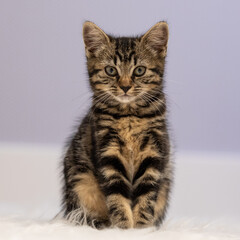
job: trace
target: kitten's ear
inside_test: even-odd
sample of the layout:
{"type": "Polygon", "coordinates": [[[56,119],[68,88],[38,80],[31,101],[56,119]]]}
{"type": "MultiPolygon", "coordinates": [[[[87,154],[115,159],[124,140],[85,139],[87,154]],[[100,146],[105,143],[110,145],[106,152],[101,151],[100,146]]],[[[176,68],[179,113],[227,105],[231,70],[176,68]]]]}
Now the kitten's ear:
{"type": "Polygon", "coordinates": [[[153,53],[155,53],[163,57],[165,57],[167,52],[167,47],[169,31],[168,30],[168,24],[165,22],[159,22],[156,24],[142,36],[141,41],[142,46],[145,47],[149,48],[155,52],[153,53]]]}
{"type": "Polygon", "coordinates": [[[109,38],[98,26],[93,23],[89,21],[88,21],[84,23],[83,28],[83,37],[85,45],[86,53],[87,56],[90,56],[91,54],[96,55],[98,51],[102,49],[110,42],[109,38]]]}

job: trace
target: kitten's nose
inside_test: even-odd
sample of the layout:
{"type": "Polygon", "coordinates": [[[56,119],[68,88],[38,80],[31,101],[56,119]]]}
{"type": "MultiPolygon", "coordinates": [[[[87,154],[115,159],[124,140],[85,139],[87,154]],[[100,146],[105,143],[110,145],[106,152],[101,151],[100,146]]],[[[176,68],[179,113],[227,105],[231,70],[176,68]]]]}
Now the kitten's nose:
{"type": "Polygon", "coordinates": [[[132,87],[130,86],[120,86],[121,89],[126,93],[127,93],[127,91],[132,87]]]}

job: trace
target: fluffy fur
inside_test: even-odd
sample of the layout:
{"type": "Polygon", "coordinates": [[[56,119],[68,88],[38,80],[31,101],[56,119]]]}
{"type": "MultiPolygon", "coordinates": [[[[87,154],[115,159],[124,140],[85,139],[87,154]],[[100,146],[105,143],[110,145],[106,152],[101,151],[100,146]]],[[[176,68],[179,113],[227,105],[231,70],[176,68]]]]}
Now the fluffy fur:
{"type": "Polygon", "coordinates": [[[130,38],[125,37],[115,38],[105,33],[92,22],[86,22],[83,27],[83,35],[85,46],[90,84],[93,92],[92,106],[79,127],[77,132],[71,140],[64,161],[64,175],[65,179],[63,206],[66,219],[73,219],[81,224],[83,221],[99,228],[110,226],[125,228],[140,228],[158,225],[163,221],[167,208],[172,179],[172,168],[170,160],[170,148],[166,116],[166,102],[163,90],[163,80],[168,38],[168,25],[164,22],[160,22],[153,26],[147,33],[140,37],[130,38]]]}
{"type": "Polygon", "coordinates": [[[195,240],[203,239],[208,240],[218,239],[219,240],[233,240],[240,239],[240,228],[231,224],[220,224],[213,223],[201,224],[197,224],[190,221],[182,221],[164,223],[161,230],[157,230],[152,228],[140,230],[123,231],[118,229],[109,229],[98,231],[86,226],[82,226],[77,228],[69,224],[67,224],[61,221],[53,222],[33,221],[23,221],[6,218],[0,218],[0,239],[13,239],[24,240],[28,239],[41,240],[62,240],[69,239],[73,240],[84,239],[93,240],[97,239],[102,240],[111,240],[117,236],[117,239],[122,240],[128,239],[139,240],[149,239],[153,240],[158,239],[170,240],[174,239],[195,240]]]}

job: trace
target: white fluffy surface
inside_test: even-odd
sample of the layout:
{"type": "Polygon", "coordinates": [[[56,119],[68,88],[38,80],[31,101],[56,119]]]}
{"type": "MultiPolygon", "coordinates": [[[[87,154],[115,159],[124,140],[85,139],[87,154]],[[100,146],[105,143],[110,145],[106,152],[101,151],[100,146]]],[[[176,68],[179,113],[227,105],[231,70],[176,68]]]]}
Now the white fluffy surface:
{"type": "Polygon", "coordinates": [[[168,219],[175,219],[179,217],[203,219],[221,219],[221,222],[209,222],[205,224],[190,220],[178,220],[165,222],[161,229],[127,230],[111,229],[99,231],[88,227],[75,227],[60,221],[51,222],[43,221],[43,219],[50,219],[60,211],[61,190],[60,177],[58,169],[60,158],[60,150],[54,147],[45,147],[30,145],[5,145],[0,143],[0,240],[69,240],[92,240],[104,240],[133,239],[167,240],[171,239],[184,240],[205,240],[240,239],[240,224],[235,224],[240,222],[240,189],[237,184],[240,180],[240,153],[213,153],[193,152],[177,153],[175,160],[175,181],[168,215],[168,219]],[[29,220],[20,220],[18,218],[41,219],[37,221],[29,220]],[[235,226],[229,223],[228,219],[233,219],[235,226]],[[17,218],[9,218],[13,213],[17,218]],[[32,170],[26,172],[26,166],[32,170]]]}
{"type": "Polygon", "coordinates": [[[193,221],[182,220],[165,222],[162,227],[158,230],[151,228],[139,230],[134,229],[128,230],[113,229],[99,230],[94,229],[87,226],[72,226],[62,221],[58,221],[46,222],[48,221],[19,220],[7,218],[0,218],[0,240],[38,240],[42,239],[47,240],[92,240],[102,240],[118,240],[123,239],[140,240],[149,239],[153,240],[158,239],[171,240],[175,239],[180,240],[216,240],[214,239],[223,240],[233,240],[240,239],[240,226],[235,226],[217,223],[199,224],[193,223],[193,221]]]}

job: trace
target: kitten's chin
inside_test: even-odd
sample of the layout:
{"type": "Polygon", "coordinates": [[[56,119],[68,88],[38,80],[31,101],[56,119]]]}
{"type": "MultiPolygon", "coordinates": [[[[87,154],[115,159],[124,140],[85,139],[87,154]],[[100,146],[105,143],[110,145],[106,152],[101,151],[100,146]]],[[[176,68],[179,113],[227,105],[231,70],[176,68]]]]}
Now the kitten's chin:
{"type": "Polygon", "coordinates": [[[132,102],[135,98],[134,96],[124,95],[120,95],[122,96],[118,96],[116,97],[118,101],[124,103],[128,103],[132,102]]]}

